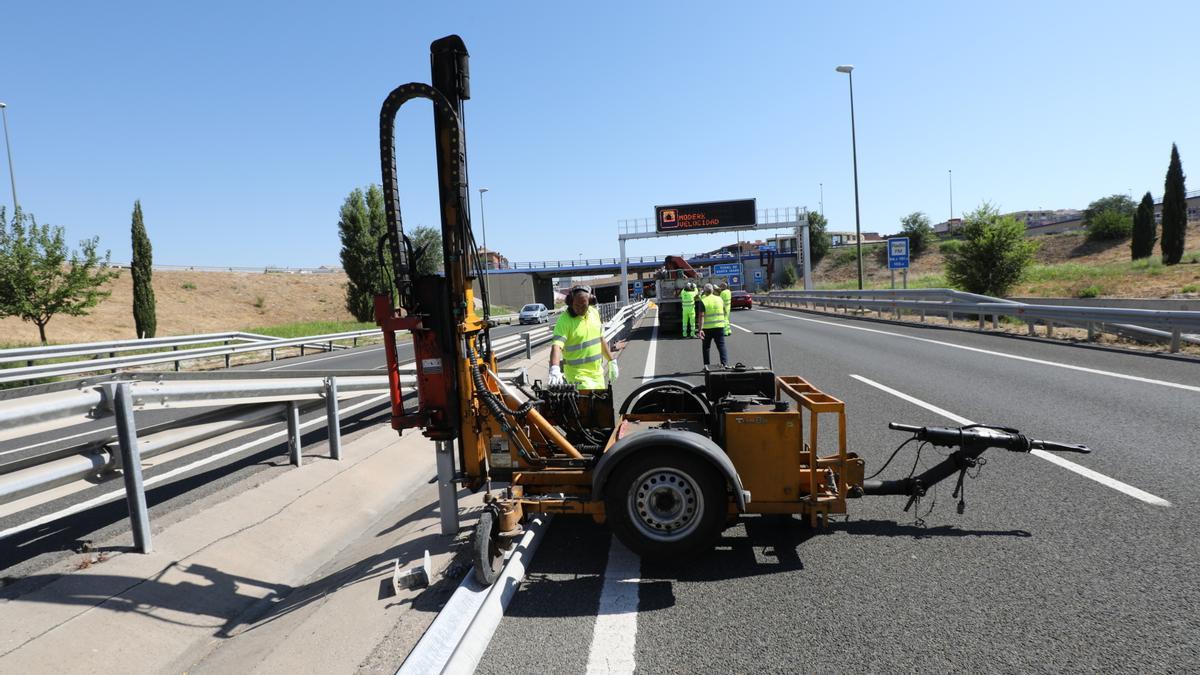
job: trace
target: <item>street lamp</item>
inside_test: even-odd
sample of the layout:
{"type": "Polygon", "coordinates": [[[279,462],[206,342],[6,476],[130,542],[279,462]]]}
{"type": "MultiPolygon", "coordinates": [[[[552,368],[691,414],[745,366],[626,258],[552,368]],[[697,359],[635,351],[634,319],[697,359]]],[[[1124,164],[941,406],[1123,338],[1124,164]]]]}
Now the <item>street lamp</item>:
{"type": "Polygon", "coordinates": [[[484,201],[483,194],[489,191],[487,188],[479,188],[480,200],[481,222],[485,255],[485,269],[490,269],[490,252],[487,247],[486,238],[486,225],[484,209],[484,201]]]}
{"type": "Polygon", "coordinates": [[[857,172],[855,125],[853,95],[852,72],[855,66],[849,65],[839,65],[835,70],[840,73],[846,73],[849,77],[850,102],[852,133],[852,153],[854,178],[856,225],[856,237],[858,272],[858,284],[859,290],[863,290],[863,276],[861,234],[861,223],[859,205],[859,196],[857,172]]]}
{"type": "Polygon", "coordinates": [[[15,175],[13,171],[13,166],[11,152],[11,145],[9,141],[7,125],[6,109],[7,105],[0,101],[0,114],[3,118],[3,124],[10,176],[14,206],[14,213],[19,210],[19,206],[15,189],[15,175]]]}

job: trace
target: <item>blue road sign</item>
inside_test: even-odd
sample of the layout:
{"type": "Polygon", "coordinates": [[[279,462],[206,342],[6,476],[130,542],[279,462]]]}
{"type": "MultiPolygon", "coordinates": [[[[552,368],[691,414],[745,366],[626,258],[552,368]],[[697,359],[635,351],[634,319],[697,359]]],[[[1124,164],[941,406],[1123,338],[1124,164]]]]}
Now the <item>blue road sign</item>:
{"type": "Polygon", "coordinates": [[[643,282],[641,281],[634,281],[633,283],[633,287],[635,291],[641,292],[643,289],[643,282]]]}
{"type": "Polygon", "coordinates": [[[714,274],[718,276],[739,275],[741,274],[741,263],[725,263],[714,265],[713,270],[714,274]]]}
{"type": "Polygon", "coordinates": [[[758,270],[754,270],[753,275],[755,281],[760,282],[763,280],[763,270],[759,269],[758,270]]]}
{"type": "Polygon", "coordinates": [[[778,246],[774,243],[764,244],[759,246],[759,251],[776,251],[778,246]]]}
{"type": "Polygon", "coordinates": [[[730,286],[736,286],[741,285],[742,281],[740,275],[731,275],[728,277],[730,286]]]}
{"type": "Polygon", "coordinates": [[[893,270],[898,269],[908,269],[910,256],[909,241],[909,237],[896,237],[887,240],[888,252],[888,267],[893,270]]]}

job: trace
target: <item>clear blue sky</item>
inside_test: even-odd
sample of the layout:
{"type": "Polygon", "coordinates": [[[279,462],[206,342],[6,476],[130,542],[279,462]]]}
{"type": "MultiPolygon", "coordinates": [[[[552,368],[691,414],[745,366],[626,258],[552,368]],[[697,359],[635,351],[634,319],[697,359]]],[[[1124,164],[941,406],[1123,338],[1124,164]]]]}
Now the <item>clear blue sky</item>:
{"type": "MultiPolygon", "coordinates": [[[[947,170],[953,170],[956,214],[989,200],[1004,209],[1079,208],[1107,193],[1161,194],[1171,143],[1178,142],[1185,170],[1200,165],[1200,89],[1197,85],[1199,3],[1031,2],[794,2],[422,3],[232,2],[52,3],[17,0],[5,4],[0,100],[7,103],[18,199],[42,222],[65,226],[70,241],[97,235],[116,261],[128,261],[130,212],[140,198],[158,264],[318,266],[338,264],[337,209],[350,190],[379,180],[377,112],[386,93],[403,82],[429,80],[428,44],[444,34],[459,33],[471,52],[472,98],[466,106],[475,227],[479,187],[485,187],[488,244],[514,260],[617,255],[616,220],[652,216],[655,204],[756,197],[760,207],[819,206],[819,183],[832,230],[854,230],[854,213],[847,78],[833,67],[853,63],[863,230],[891,233],[903,215],[920,209],[938,223],[950,213],[947,170]]],[[[398,117],[402,207],[407,225],[438,225],[429,108],[413,103],[398,117]]],[[[630,255],[693,252],[732,239],[707,236],[633,242],[630,255]]],[[[7,165],[0,164],[0,202],[11,207],[7,165]]]]}

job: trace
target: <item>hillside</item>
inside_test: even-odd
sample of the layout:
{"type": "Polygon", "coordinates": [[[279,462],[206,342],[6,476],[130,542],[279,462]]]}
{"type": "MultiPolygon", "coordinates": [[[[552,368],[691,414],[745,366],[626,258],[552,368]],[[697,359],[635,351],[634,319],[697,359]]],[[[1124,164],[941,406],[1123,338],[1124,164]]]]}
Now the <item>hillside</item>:
{"type": "MultiPolygon", "coordinates": [[[[344,287],[347,279],[344,274],[306,274],[170,271],[159,270],[153,276],[157,307],[158,336],[246,330],[253,327],[311,321],[353,321],[344,306],[344,287]]],[[[128,270],[122,270],[119,277],[110,284],[112,295],[84,317],[55,316],[47,325],[47,337],[54,344],[134,338],[131,277],[128,270]]],[[[34,324],[10,317],[0,320],[0,343],[7,345],[39,343],[38,331],[34,324]]]]}
{"type": "MultiPolygon", "coordinates": [[[[1087,242],[1083,231],[1043,236],[1034,239],[1039,245],[1035,264],[1024,281],[1010,295],[1017,297],[1114,297],[1171,298],[1200,296],[1200,223],[1192,223],[1187,232],[1187,251],[1182,264],[1166,268],[1158,262],[1158,253],[1147,262],[1130,263],[1128,240],[1110,243],[1087,242]]],[[[857,271],[852,248],[842,248],[830,252],[813,271],[817,288],[846,288],[857,285],[857,271]]],[[[944,260],[935,243],[929,251],[914,260],[909,275],[909,287],[944,286],[943,267],[944,260]]],[[[884,260],[864,247],[864,276],[867,287],[889,289],[891,276],[884,260]]]]}

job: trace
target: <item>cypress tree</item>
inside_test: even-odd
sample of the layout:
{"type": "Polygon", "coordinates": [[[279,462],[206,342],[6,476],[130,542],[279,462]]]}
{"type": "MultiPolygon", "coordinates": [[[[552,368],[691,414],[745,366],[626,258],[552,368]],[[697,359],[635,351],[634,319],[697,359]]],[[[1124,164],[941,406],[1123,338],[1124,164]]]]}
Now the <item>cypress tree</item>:
{"type": "Polygon", "coordinates": [[[1162,230],[1161,247],[1163,263],[1168,266],[1180,263],[1185,246],[1187,215],[1185,178],[1177,148],[1173,143],[1170,163],[1166,177],[1162,208],[1162,230]]]}
{"type": "Polygon", "coordinates": [[[1152,256],[1154,245],[1157,240],[1157,228],[1154,216],[1154,203],[1151,193],[1147,192],[1143,197],[1135,212],[1131,245],[1132,260],[1136,260],[1152,256]]]}
{"type": "Polygon", "coordinates": [[[141,339],[154,337],[156,332],[156,312],[154,291],[152,285],[152,249],[144,224],[140,200],[136,200],[132,216],[131,236],[132,244],[131,274],[133,287],[133,312],[137,337],[141,339]]]}

